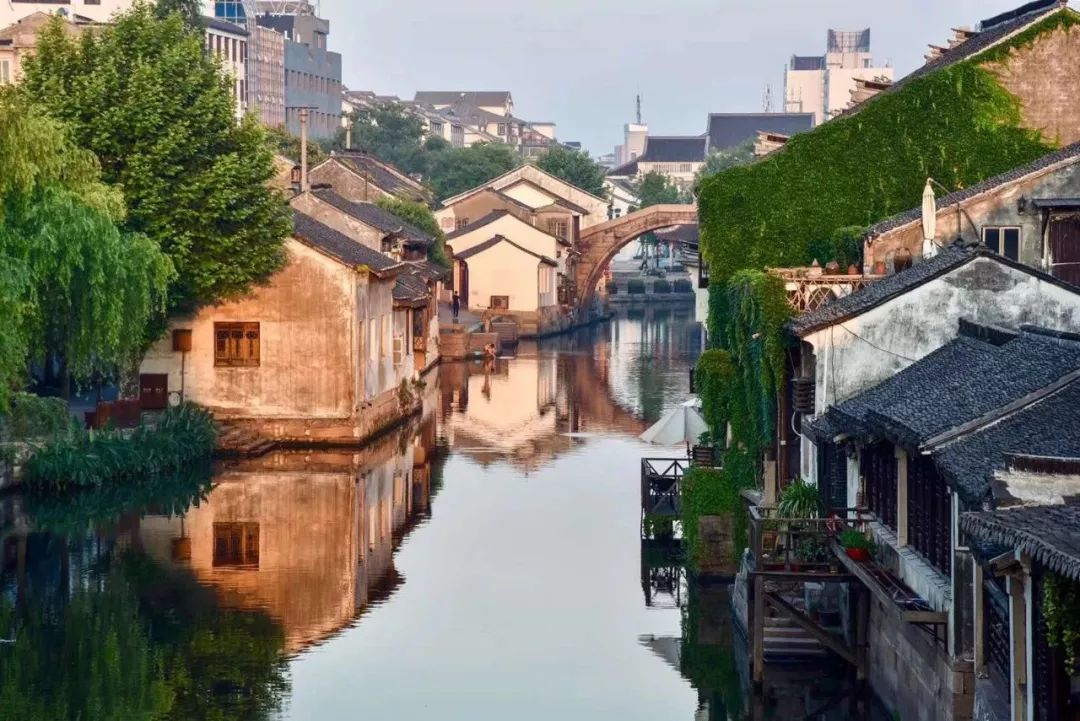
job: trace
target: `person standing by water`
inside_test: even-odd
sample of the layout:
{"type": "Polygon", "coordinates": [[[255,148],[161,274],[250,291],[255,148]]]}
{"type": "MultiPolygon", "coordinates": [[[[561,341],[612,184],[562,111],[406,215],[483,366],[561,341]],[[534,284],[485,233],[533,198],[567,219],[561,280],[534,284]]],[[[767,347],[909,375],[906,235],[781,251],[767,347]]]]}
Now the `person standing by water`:
{"type": "Polygon", "coordinates": [[[455,292],[452,298],[452,307],[453,319],[455,323],[458,321],[460,309],[460,299],[459,295],[455,292]]]}

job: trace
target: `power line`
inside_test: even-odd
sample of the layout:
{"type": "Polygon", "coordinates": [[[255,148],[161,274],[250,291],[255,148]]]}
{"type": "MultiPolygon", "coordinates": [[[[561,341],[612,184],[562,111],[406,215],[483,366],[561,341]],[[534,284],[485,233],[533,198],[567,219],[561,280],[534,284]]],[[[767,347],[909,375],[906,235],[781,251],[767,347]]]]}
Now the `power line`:
{"type": "Polygon", "coordinates": [[[839,323],[839,327],[859,340],[876,349],[877,350],[912,363],[918,362],[917,360],[881,347],[861,336],[845,326],[843,323],[839,323]]]}

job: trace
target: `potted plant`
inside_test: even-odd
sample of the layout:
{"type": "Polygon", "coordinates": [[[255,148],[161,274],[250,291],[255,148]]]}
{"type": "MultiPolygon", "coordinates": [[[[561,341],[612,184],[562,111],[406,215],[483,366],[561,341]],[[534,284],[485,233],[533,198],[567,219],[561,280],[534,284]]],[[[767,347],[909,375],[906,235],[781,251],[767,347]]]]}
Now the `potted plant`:
{"type": "Polygon", "coordinates": [[[844,547],[847,555],[853,560],[860,562],[864,562],[870,559],[874,546],[872,542],[867,538],[865,534],[853,529],[847,529],[840,534],[839,541],[840,545],[844,547]]]}
{"type": "Polygon", "coordinates": [[[819,518],[822,510],[822,504],[819,492],[816,486],[810,484],[801,479],[796,479],[784,489],[777,505],[777,516],[782,519],[814,519],[819,518]]]}

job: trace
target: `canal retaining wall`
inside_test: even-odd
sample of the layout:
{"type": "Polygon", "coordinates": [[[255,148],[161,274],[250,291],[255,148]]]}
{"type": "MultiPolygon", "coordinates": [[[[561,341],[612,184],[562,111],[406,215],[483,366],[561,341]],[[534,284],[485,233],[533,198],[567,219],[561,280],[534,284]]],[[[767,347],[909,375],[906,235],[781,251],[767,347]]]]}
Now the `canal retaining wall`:
{"type": "Polygon", "coordinates": [[[868,631],[867,678],[874,692],[896,717],[908,721],[969,721],[973,720],[975,679],[972,661],[951,660],[942,642],[936,642],[931,634],[916,625],[901,620],[899,609],[872,598],[868,631]]]}

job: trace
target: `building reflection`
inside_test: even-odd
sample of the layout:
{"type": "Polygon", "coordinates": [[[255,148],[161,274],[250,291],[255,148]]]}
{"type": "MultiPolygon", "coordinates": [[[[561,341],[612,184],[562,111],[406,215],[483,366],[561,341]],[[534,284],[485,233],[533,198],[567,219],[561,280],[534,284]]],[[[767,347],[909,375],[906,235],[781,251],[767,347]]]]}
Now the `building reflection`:
{"type": "Polygon", "coordinates": [[[404,538],[431,513],[432,463],[437,463],[435,417],[431,413],[420,423],[388,435],[361,451],[280,452],[227,465],[215,476],[215,486],[207,499],[182,517],[147,516],[139,525],[138,539],[144,550],[161,565],[189,570],[200,584],[213,589],[223,607],[262,611],[283,626],[286,653],[293,654],[322,641],[355,621],[368,607],[388,598],[404,579],[395,571],[393,554],[404,538]]]}

